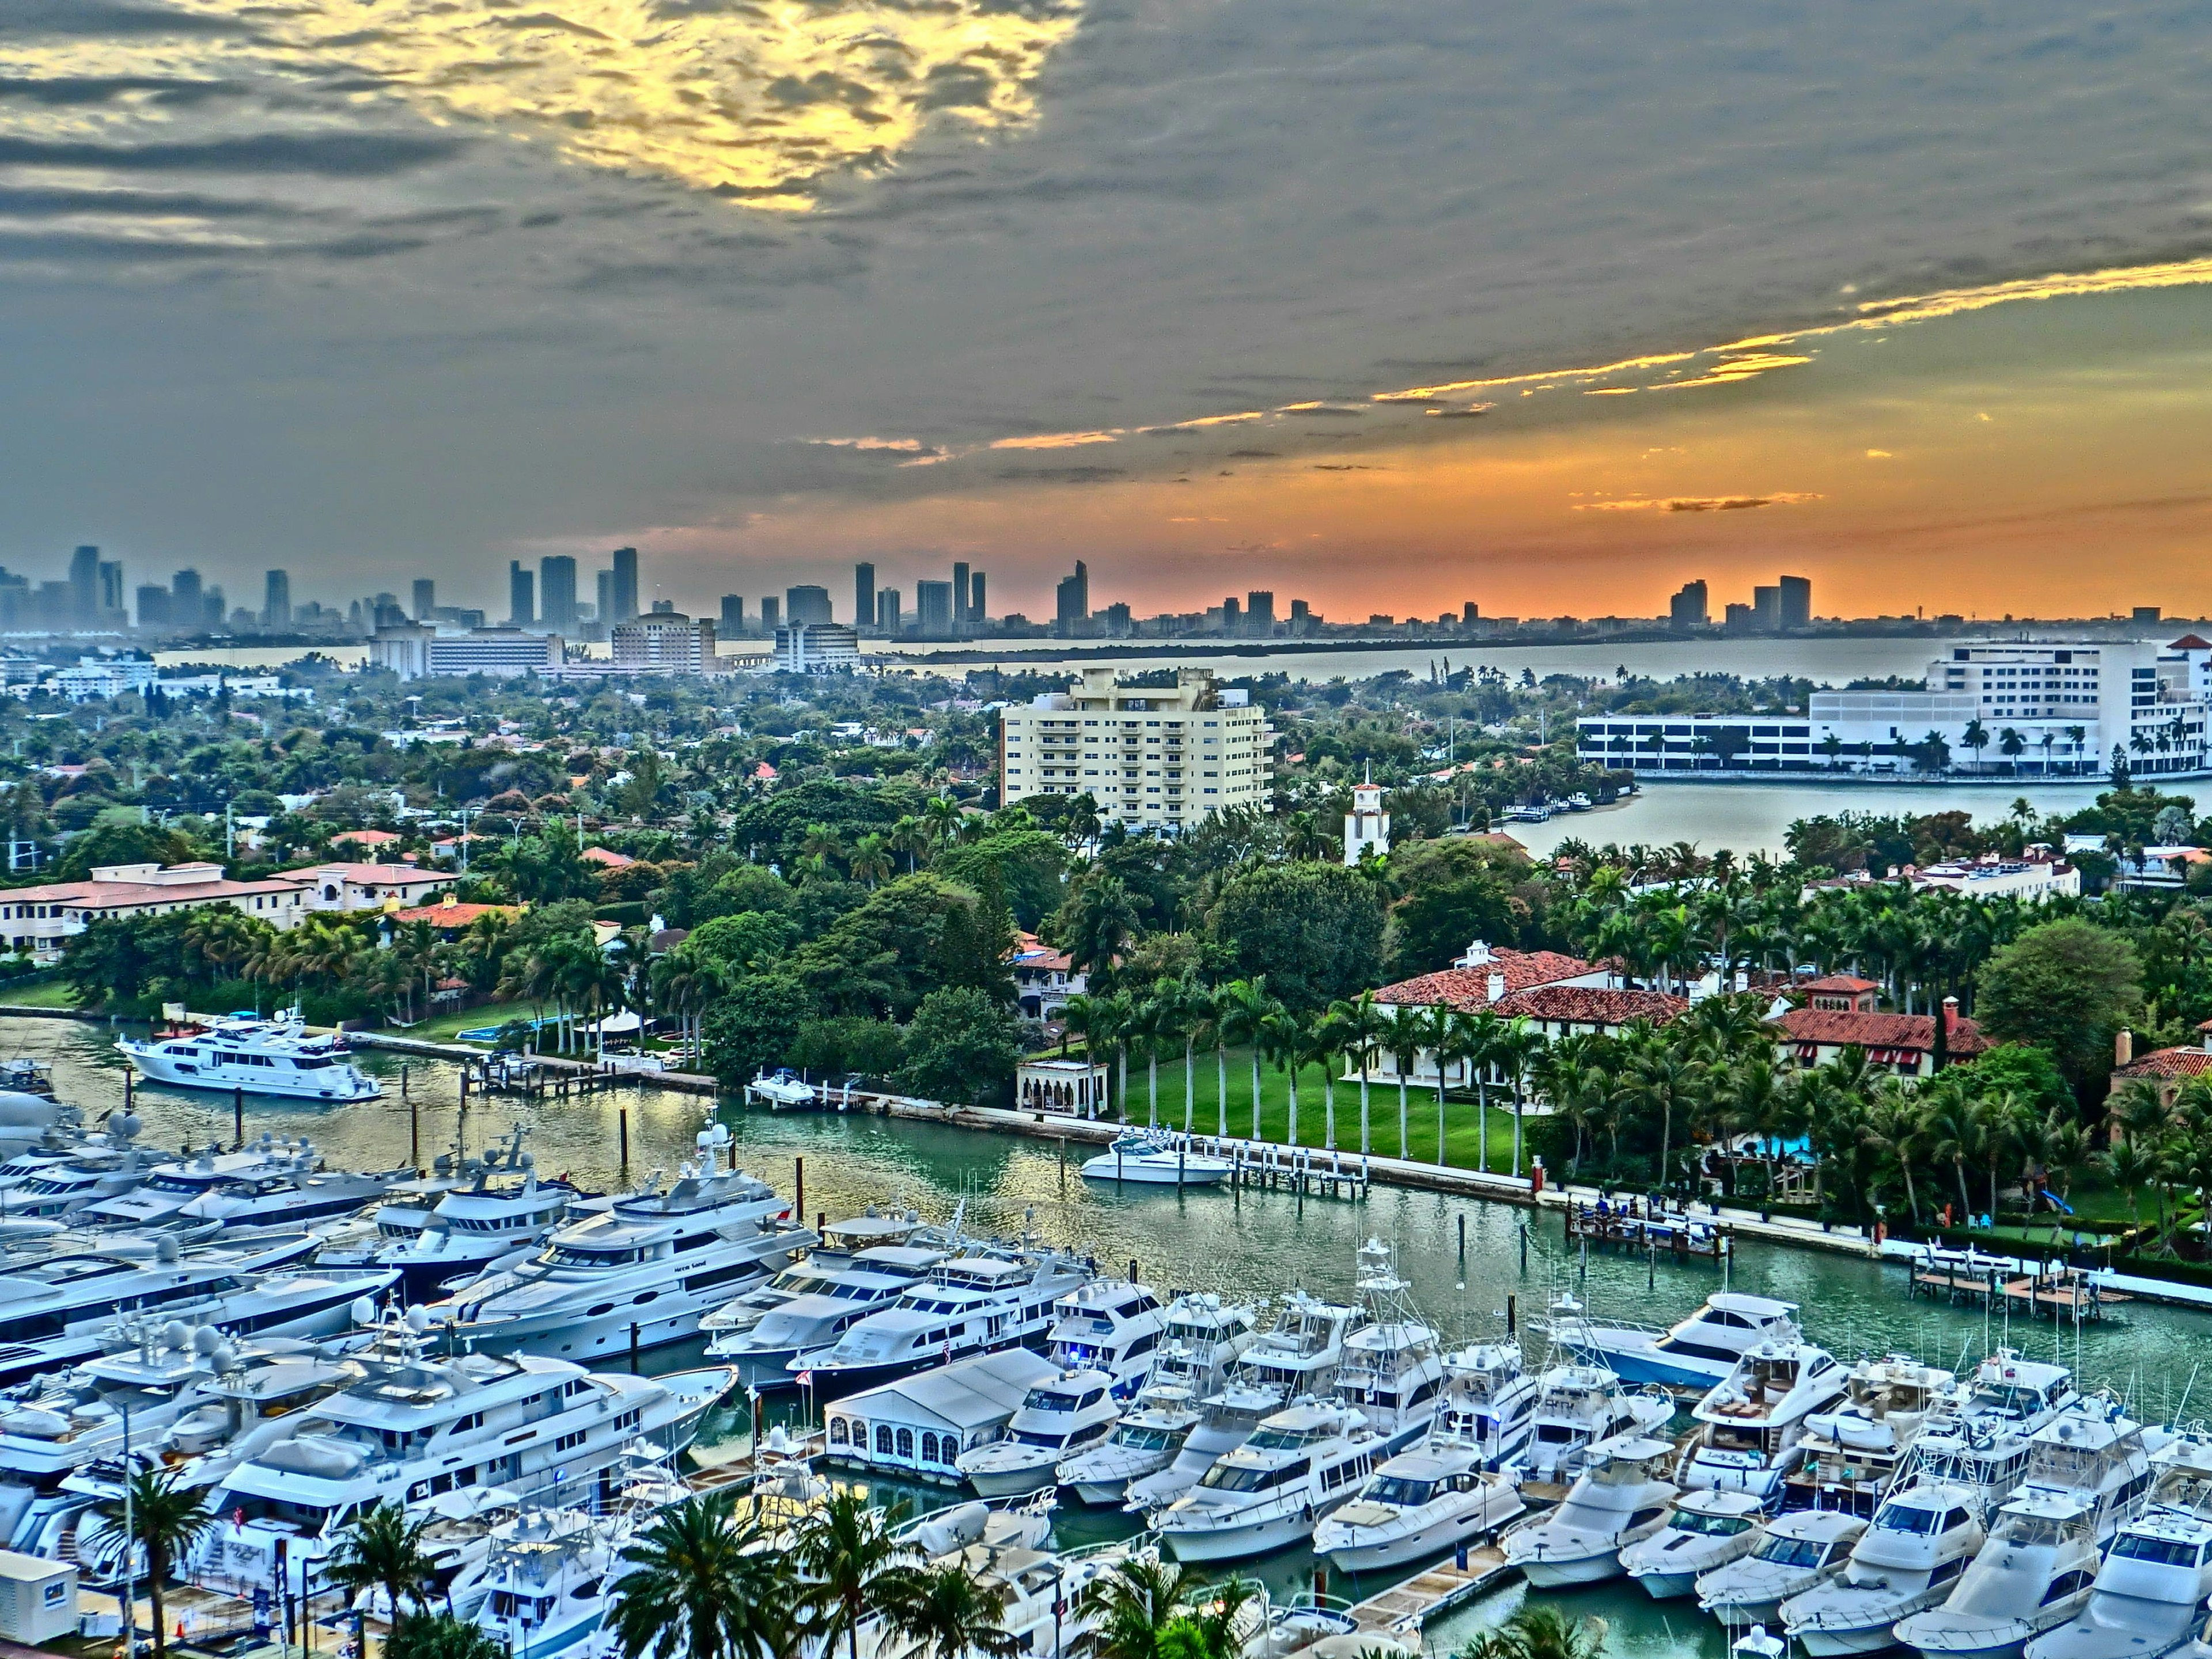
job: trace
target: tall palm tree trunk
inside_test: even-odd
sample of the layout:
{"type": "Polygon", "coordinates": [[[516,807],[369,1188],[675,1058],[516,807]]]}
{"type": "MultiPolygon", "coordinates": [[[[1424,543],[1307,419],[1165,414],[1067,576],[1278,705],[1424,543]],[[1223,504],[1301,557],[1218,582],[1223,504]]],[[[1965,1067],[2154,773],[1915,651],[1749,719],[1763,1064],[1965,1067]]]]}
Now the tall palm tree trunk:
{"type": "Polygon", "coordinates": [[[1157,1129],[1158,1124],[1158,1056],[1156,1048],[1149,1048],[1147,1056],[1148,1084],[1148,1127],[1157,1129]]]}
{"type": "Polygon", "coordinates": [[[1325,1121],[1325,1148],[1334,1151],[1336,1146],[1335,1119],[1334,1100],[1334,1069],[1328,1060],[1323,1060],[1323,1078],[1325,1121]]]}
{"type": "Polygon", "coordinates": [[[1227,1086],[1226,1075],[1226,1049],[1224,1045],[1217,1044],[1217,1086],[1218,1134],[1224,1140],[1228,1136],[1226,1099],[1227,1086]]]}
{"type": "Polygon", "coordinates": [[[1298,1124],[1297,1061],[1294,1056],[1285,1060],[1287,1087],[1287,1143],[1294,1147],[1298,1145],[1298,1124]]]}
{"type": "Polygon", "coordinates": [[[1261,1066],[1258,1046],[1256,1041],[1252,1051],[1251,1066],[1252,1139],[1256,1141],[1261,1138],[1261,1066]]]}
{"type": "Polygon", "coordinates": [[[1360,1151],[1363,1157],[1370,1156],[1371,1149],[1370,1141],[1370,1087],[1368,1070],[1364,1054],[1359,1079],[1359,1103],[1360,1151]]]}
{"type": "Polygon", "coordinates": [[[1409,1078],[1405,1071],[1401,1070],[1398,1074],[1400,1101],[1399,1122],[1399,1157],[1402,1159],[1409,1157],[1408,1106],[1407,1092],[1409,1078]]]}
{"type": "Polygon", "coordinates": [[[1187,1137],[1194,1133],[1194,1043],[1187,1041],[1185,1053],[1184,1102],[1185,1107],[1183,1131],[1187,1137]]]}

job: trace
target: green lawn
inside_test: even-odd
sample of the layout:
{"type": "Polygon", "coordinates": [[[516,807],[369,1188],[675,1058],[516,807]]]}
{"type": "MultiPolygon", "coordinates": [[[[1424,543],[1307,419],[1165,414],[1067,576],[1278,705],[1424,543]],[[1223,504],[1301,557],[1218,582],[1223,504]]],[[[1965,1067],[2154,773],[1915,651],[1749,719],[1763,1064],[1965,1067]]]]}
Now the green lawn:
{"type": "Polygon", "coordinates": [[[15,1006],[46,1008],[70,1008],[76,1006],[67,982],[56,979],[20,987],[0,986],[0,1002],[15,1006]]]}
{"type": "MultiPolygon", "coordinates": [[[[1261,1139],[1316,1147],[1326,1145],[1326,1116],[1322,1067],[1308,1067],[1299,1073],[1297,1132],[1294,1144],[1290,1133],[1288,1078],[1283,1067],[1263,1065],[1261,1073],[1261,1139]]],[[[1478,1103],[1471,1095],[1449,1097],[1446,1115],[1445,1164],[1508,1174],[1512,1170],[1513,1117],[1502,1099],[1494,1099],[1488,1115],[1489,1155],[1486,1167],[1479,1164],[1478,1103]]],[[[1370,1084],[1370,1151],[1379,1156],[1400,1156],[1399,1093],[1395,1079],[1377,1074],[1370,1084]]],[[[1413,1085],[1407,1092],[1408,1137],[1405,1156],[1433,1162],[1437,1154],[1437,1096],[1434,1088],[1413,1085]]],[[[1227,1081],[1228,1131],[1236,1137],[1249,1138],[1253,1126],[1249,1050],[1231,1050],[1227,1081]]],[[[1210,1049],[1197,1054],[1193,1122],[1196,1133],[1211,1134],[1218,1132],[1220,1098],[1216,1057],[1210,1049]]],[[[1158,1115],[1163,1126],[1180,1129],[1184,1122],[1184,1070],[1180,1054],[1163,1060],[1159,1069],[1158,1115]]],[[[1336,1146],[1343,1151],[1360,1151],[1358,1083],[1341,1080],[1335,1085],[1336,1146]]],[[[1129,1073],[1127,1114],[1134,1123],[1150,1121],[1146,1068],[1133,1059],[1129,1073]]]]}
{"type": "Polygon", "coordinates": [[[532,1018],[534,1010],[526,1003],[517,1002],[506,1004],[494,1003],[482,1005],[463,1011],[440,1013],[404,1029],[395,1026],[386,1027],[392,1035],[430,1042],[454,1042],[461,1030],[488,1027],[495,1028],[514,1018],[532,1018]]]}

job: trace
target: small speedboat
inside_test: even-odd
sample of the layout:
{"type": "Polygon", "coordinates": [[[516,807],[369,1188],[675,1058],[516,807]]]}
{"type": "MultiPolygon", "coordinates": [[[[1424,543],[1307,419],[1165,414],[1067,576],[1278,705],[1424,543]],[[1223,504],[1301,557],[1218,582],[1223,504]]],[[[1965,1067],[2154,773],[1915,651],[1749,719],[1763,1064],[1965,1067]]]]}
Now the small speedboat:
{"type": "Polygon", "coordinates": [[[1620,1563],[1630,1577],[1656,1600],[1690,1595],[1700,1576],[1748,1554],[1758,1540],[1762,1504],[1758,1498],[1742,1491],[1697,1489],[1681,1494],[1660,1531],[1620,1552],[1620,1563]]]}
{"type": "Polygon", "coordinates": [[[1132,1131],[1119,1135],[1107,1151],[1084,1163],[1080,1174],[1091,1180],[1127,1183],[1201,1186],[1218,1184],[1233,1171],[1231,1161],[1196,1152],[1158,1133],[1132,1131]]]}
{"type": "Polygon", "coordinates": [[[788,1109],[811,1107],[817,1103],[817,1093],[813,1086],[801,1080],[787,1069],[781,1069],[772,1074],[763,1073],[745,1085],[746,1099],[763,1101],[773,1109],[788,1109]]]}

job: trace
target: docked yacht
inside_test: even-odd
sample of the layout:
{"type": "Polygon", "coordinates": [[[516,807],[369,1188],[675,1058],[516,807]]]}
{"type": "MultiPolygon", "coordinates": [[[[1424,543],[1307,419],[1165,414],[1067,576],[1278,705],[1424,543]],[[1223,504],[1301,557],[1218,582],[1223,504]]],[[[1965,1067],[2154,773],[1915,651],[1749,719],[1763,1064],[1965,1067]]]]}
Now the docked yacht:
{"type": "Polygon", "coordinates": [[[117,1046],[150,1081],[179,1086],[338,1103],[379,1098],[381,1089],[349,1059],[341,1034],[310,1036],[297,1012],[265,1018],[248,1012],[207,1019],[203,1028],[184,1035],[118,1042],[117,1046]]]}
{"type": "Polygon", "coordinates": [[[1918,1479],[1885,1499],[1838,1577],[1784,1601],[1780,1610],[1785,1632],[1814,1657],[1878,1652],[1894,1644],[1897,1622],[1943,1601],[1984,1543],[1983,1487],[1934,1479],[1918,1479]]]}
{"type": "Polygon", "coordinates": [[[159,1166],[145,1180],[124,1193],[87,1205],[70,1218],[78,1225],[140,1230],[210,1223],[226,1231],[270,1226],[307,1226],[351,1214],[416,1173],[408,1167],[373,1174],[323,1170],[323,1155],[308,1139],[281,1140],[265,1132],[258,1140],[228,1154],[210,1145],[194,1155],[159,1166]]]}
{"type": "Polygon", "coordinates": [[[1224,1304],[1217,1293],[1188,1293],[1176,1298],[1164,1311],[1164,1338],[1154,1358],[1153,1367],[1127,1413],[1107,1440],[1067,1459],[1056,1470],[1056,1479],[1085,1504],[1122,1502],[1131,1483],[1165,1468],[1202,1414],[1200,1403],[1222,1389],[1236,1360],[1256,1340],[1257,1310],[1250,1304],[1224,1304]]]}
{"type": "Polygon", "coordinates": [[[1133,1395],[1148,1376],[1166,1328],[1157,1292],[1133,1280],[1093,1279],[1060,1296],[1053,1306],[1054,1322],[1046,1336],[1048,1357],[1063,1366],[1102,1371],[1109,1376],[1117,1399],[1133,1395]]]}
{"type": "Polygon", "coordinates": [[[1502,1544],[1508,1565],[1519,1569],[1533,1587],[1549,1589],[1602,1582],[1622,1574],[1621,1551],[1660,1530],[1679,1490],[1668,1477],[1675,1450],[1670,1443],[1633,1433],[1600,1443],[1589,1449],[1586,1466],[1556,1510],[1523,1522],[1505,1534],[1502,1544]]]}
{"type": "Polygon", "coordinates": [[[1869,1525],[1866,1518],[1847,1510],[1804,1510],[1784,1514],[1757,1531],[1756,1540],[1741,1558],[1700,1574],[1695,1583],[1700,1608],[1731,1628],[1778,1623],[1782,1602],[1835,1578],[1847,1565],[1850,1553],[1869,1525]]]}
{"type": "Polygon", "coordinates": [[[375,1346],[353,1358],[360,1379],[293,1420],[293,1431],[232,1470],[214,1491],[210,1507],[231,1521],[207,1534],[196,1560],[203,1581],[270,1584],[281,1554],[294,1581],[323,1559],[347,1522],[386,1498],[419,1505],[451,1491],[496,1486],[520,1498],[562,1484],[582,1483],[619,1461],[640,1440],[672,1450],[688,1443],[706,1411],[736,1382],[733,1372],[720,1367],[660,1378],[592,1374],[568,1361],[519,1354],[431,1358],[416,1317],[387,1320],[375,1346]]]}
{"type": "Polygon", "coordinates": [[[1231,1175],[1234,1167],[1229,1160],[1199,1152],[1159,1132],[1128,1129],[1118,1135],[1106,1151],[1084,1162],[1080,1172],[1085,1178],[1111,1182],[1148,1185],[1206,1186],[1216,1185],[1231,1175]]]}
{"type": "Polygon", "coordinates": [[[622,1553],[632,1540],[635,1522],[629,1516],[596,1516],[582,1508],[523,1512],[487,1541],[486,1559],[472,1574],[465,1598],[457,1593],[456,1606],[466,1605],[468,1620],[512,1654],[531,1659],[580,1658],[598,1651],[604,1622],[613,1601],[613,1585],[629,1568],[622,1553]]]}
{"type": "Polygon", "coordinates": [[[1225,1454],[1184,1494],[1152,1516],[1152,1523],[1179,1562],[1194,1563],[1250,1559],[1309,1538],[1317,1521],[1349,1500],[1375,1467],[1389,1457],[1389,1441],[1369,1428],[1358,1410],[1336,1401],[1298,1402],[1265,1419],[1242,1444],[1225,1454]]]}
{"type": "Polygon", "coordinates": [[[830,1346],[795,1354],[785,1365],[794,1379],[811,1388],[817,1400],[829,1401],[921,1370],[1000,1348],[1040,1345],[1054,1324],[1054,1307],[1065,1294],[1097,1279],[1091,1263],[1047,1248],[954,1255],[932,1267],[927,1278],[910,1285],[893,1304],[853,1323],[830,1346]]]}
{"type": "Polygon", "coordinates": [[[1690,1595],[1701,1577],[1748,1554],[1759,1540],[1763,1504],[1759,1498],[1744,1491],[1705,1488],[1685,1491],[1677,1499],[1659,1531],[1620,1552],[1621,1565],[1629,1577],[1656,1600],[1690,1595]]]}
{"type": "Polygon", "coordinates": [[[945,1231],[926,1226],[913,1209],[881,1212],[872,1204],[861,1216],[820,1224],[821,1243],[809,1249],[804,1261],[771,1277],[768,1281],[720,1305],[702,1318],[700,1329],[713,1342],[730,1342],[757,1324],[763,1316],[800,1296],[823,1291],[865,1251],[948,1241],[959,1236],[964,1199],[945,1231]]]}
{"type": "Polygon", "coordinates": [[[2173,1442],[2154,1455],[2154,1480],[2146,1509],[2120,1527],[2106,1551],[2086,1601],[2069,1621],[2033,1638],[2024,1649],[2027,1659],[2160,1659],[2189,1645],[2212,1589],[2212,1442],[2192,1438],[2173,1442]]]}
{"type": "Polygon", "coordinates": [[[1322,1396],[1333,1389],[1349,1334],[1364,1322],[1365,1313],[1358,1308],[1326,1303],[1299,1289],[1285,1297],[1273,1325],[1239,1356],[1224,1387],[1201,1402],[1201,1419],[1188,1433],[1168,1467],[1129,1484],[1125,1510],[1136,1514],[1163,1509],[1190,1488],[1223,1455],[1243,1443],[1263,1419],[1297,1400],[1322,1396]]]}
{"type": "Polygon", "coordinates": [[[1314,1530],[1313,1551],[1340,1571],[1356,1572],[1399,1566],[1438,1553],[1480,1542],[1520,1516],[1526,1508],[1514,1479],[1489,1468],[1479,1442],[1456,1437],[1439,1426],[1426,1442],[1382,1461],[1350,1501],[1321,1521],[1314,1530]]]}
{"type": "Polygon", "coordinates": [[[1422,1320],[1409,1301],[1409,1285],[1398,1274],[1395,1247],[1370,1237],[1358,1252],[1356,1288],[1365,1320],[1346,1338],[1343,1360],[1335,1381],[1336,1397],[1359,1413],[1369,1431],[1382,1437],[1389,1454],[1402,1449],[1425,1432],[1436,1414],[1446,1374],[1437,1331],[1422,1320]]]}
{"type": "Polygon", "coordinates": [[[1927,1365],[1908,1356],[1894,1354],[1855,1364],[1845,1376],[1845,1398],[1806,1417],[1801,1458],[1786,1476],[1783,1508],[1844,1508],[1869,1518],[1918,1436],[1931,1424],[1963,1407],[1968,1396],[1953,1372],[1927,1365]]]}
{"type": "Polygon", "coordinates": [[[1682,1455],[1677,1479],[1686,1488],[1747,1492],[1765,1506],[1779,1499],[1785,1477],[1802,1462],[1807,1417],[1846,1394],[1846,1372],[1826,1350],[1801,1340],[1766,1341],[1749,1352],[1730,1373],[1699,1401],[1692,1413],[1698,1427],[1682,1455]]]}
{"type": "Polygon", "coordinates": [[[1538,1396],[1530,1413],[1530,1431],[1518,1462],[1525,1479],[1549,1482],[1570,1481],[1593,1446],[1620,1437],[1649,1435],[1666,1425],[1674,1415],[1674,1401],[1662,1395],[1627,1390],[1611,1370],[1585,1364],[1553,1365],[1538,1376],[1538,1396]]]}
{"type": "Polygon", "coordinates": [[[526,1128],[518,1125],[507,1146],[487,1148],[483,1158],[462,1161],[458,1179],[450,1176],[398,1182],[358,1236],[333,1237],[319,1252],[319,1261],[392,1267],[401,1271],[405,1295],[416,1300],[449,1285],[454,1288],[487,1269],[517,1265],[563,1222],[581,1194],[566,1182],[541,1182],[535,1173],[533,1155],[522,1146],[526,1128]]]}
{"type": "Polygon", "coordinates": [[[813,1231],[779,1221],[787,1206],[766,1183],[724,1162],[732,1139],[726,1124],[700,1131],[696,1160],[685,1164],[665,1193],[656,1177],[640,1190],[618,1198],[586,1201],[589,1213],[556,1230],[538,1254],[516,1265],[488,1270],[428,1310],[430,1318],[450,1327],[453,1343],[586,1360],[692,1336],[707,1310],[788,1264],[793,1255],[817,1242],[813,1231]]]}
{"type": "Polygon", "coordinates": [[[1444,1354],[1445,1387],[1431,1440],[1479,1454],[1480,1468],[1496,1471],[1517,1460],[1534,1432],[1536,1407],[1542,1391],[1539,1378],[1526,1371],[1521,1349],[1516,1343],[1474,1345],[1444,1354]]]}
{"type": "Polygon", "coordinates": [[[1626,1382],[1708,1389],[1723,1382],[1747,1354],[1763,1344],[1795,1341],[1800,1335],[1796,1304],[1726,1291],[1712,1293],[1696,1311],[1668,1328],[1594,1320],[1572,1297],[1563,1297],[1553,1306],[1550,1322],[1551,1339],[1561,1349],[1588,1364],[1605,1367],[1626,1382]]]}
{"type": "Polygon", "coordinates": [[[701,1329],[708,1335],[708,1358],[736,1365],[747,1385],[764,1391],[795,1387],[798,1378],[788,1364],[796,1356],[834,1345],[852,1325],[894,1304],[950,1255],[947,1249],[888,1243],[860,1250],[841,1264],[824,1261],[821,1250],[811,1251],[756,1290],[702,1318],[701,1329]]]}
{"type": "Polygon", "coordinates": [[[954,1465],[978,1494],[986,1498],[1018,1496],[1056,1485],[1055,1470],[1060,1462],[1105,1439],[1120,1420],[1121,1407],[1114,1394],[1112,1376],[1101,1370],[1070,1369],[1033,1386],[1009,1421],[1004,1437],[961,1451],[954,1465]]]}

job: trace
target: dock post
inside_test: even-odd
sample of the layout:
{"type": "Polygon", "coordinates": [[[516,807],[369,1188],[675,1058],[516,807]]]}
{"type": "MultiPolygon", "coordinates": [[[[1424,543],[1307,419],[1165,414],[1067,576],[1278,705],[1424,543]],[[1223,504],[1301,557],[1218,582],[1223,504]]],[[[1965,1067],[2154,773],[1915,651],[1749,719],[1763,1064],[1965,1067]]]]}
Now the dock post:
{"type": "Polygon", "coordinates": [[[626,1174],[629,1162],[629,1133],[627,1106],[623,1106],[618,1109],[618,1123],[620,1168],[626,1174]]]}
{"type": "MultiPolygon", "coordinates": [[[[420,1170],[419,1143],[419,1103],[412,1101],[411,1097],[407,1097],[410,1107],[410,1164],[420,1170]]],[[[403,1074],[403,1094],[404,1094],[404,1085],[403,1074]]]]}
{"type": "Polygon", "coordinates": [[[1060,1183],[1064,1187],[1066,1171],[1067,1139],[1064,1135],[1057,1139],[1058,1161],[1058,1170],[1060,1183]]]}
{"type": "Polygon", "coordinates": [[[1463,1212],[1457,1217],[1457,1254],[1462,1267],[1466,1253],[1466,1218],[1463,1212]]]}
{"type": "Polygon", "coordinates": [[[1520,1271],[1522,1277],[1527,1275],[1529,1238],[1531,1229],[1530,1224],[1524,1218],[1518,1224],[1520,1252],[1520,1271]]]}
{"type": "Polygon", "coordinates": [[[124,1096],[123,1109],[125,1115],[129,1115],[132,1112],[134,1068],[127,1064],[124,1069],[124,1096]]]}
{"type": "Polygon", "coordinates": [[[403,1099],[410,1097],[410,1064],[403,1060],[401,1078],[401,1090],[403,1099]]]}
{"type": "Polygon", "coordinates": [[[1510,1339],[1517,1336],[1517,1297],[1516,1293],[1509,1292],[1506,1297],[1505,1314],[1506,1334],[1510,1339]]]}
{"type": "Polygon", "coordinates": [[[630,1373],[635,1376],[639,1374],[640,1324],[633,1321],[629,1327],[629,1364],[630,1373]]]}
{"type": "Polygon", "coordinates": [[[795,1158],[795,1195],[793,1212],[803,1226],[805,1212],[805,1178],[804,1158],[802,1154],[795,1158]]]}
{"type": "Polygon", "coordinates": [[[243,1085],[235,1085],[234,1094],[234,1122],[236,1149],[243,1149],[243,1085]]]}

